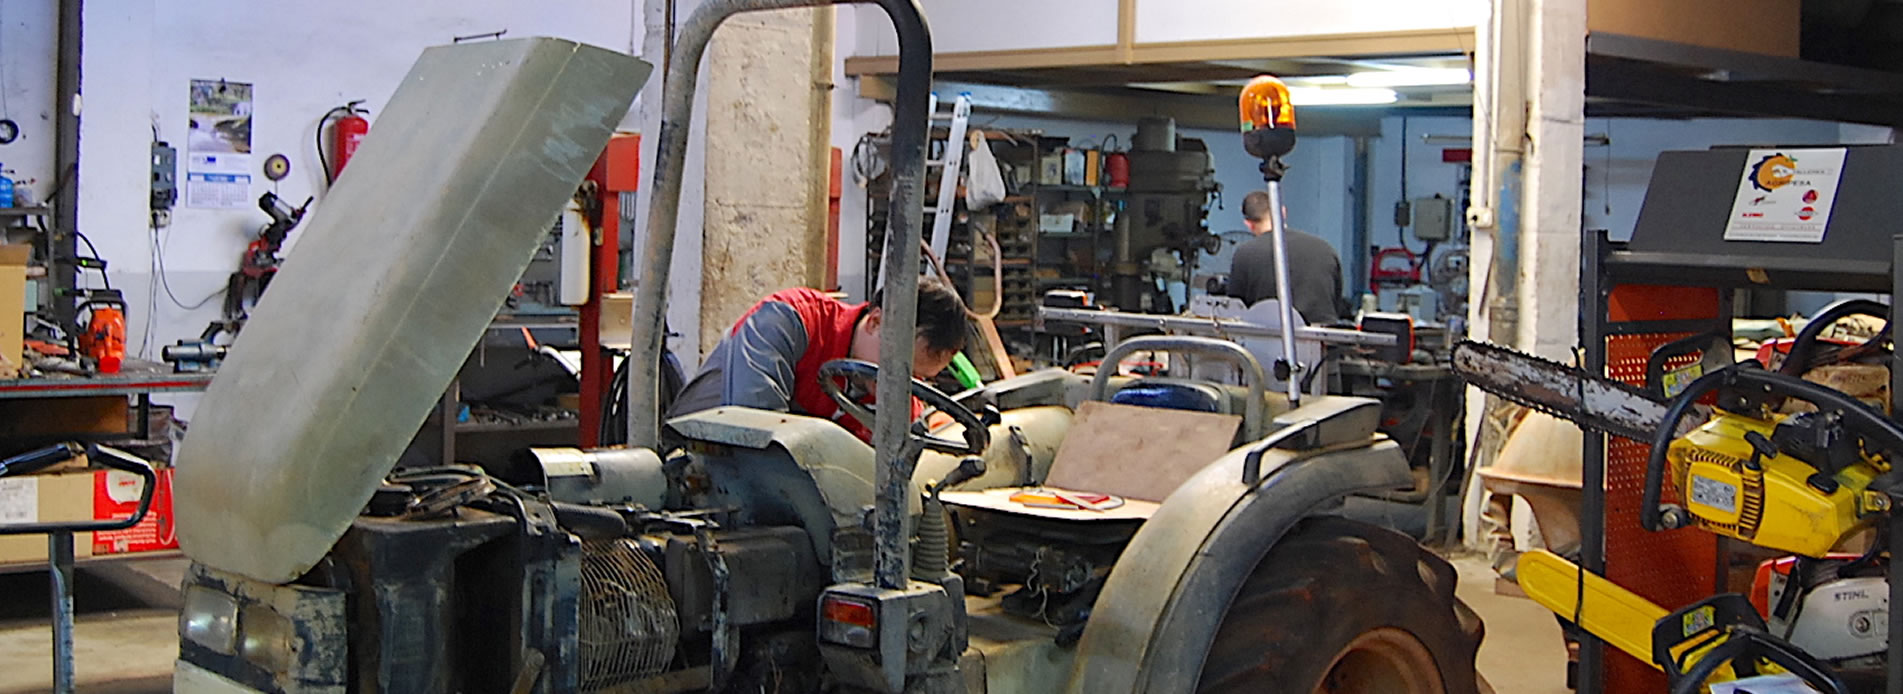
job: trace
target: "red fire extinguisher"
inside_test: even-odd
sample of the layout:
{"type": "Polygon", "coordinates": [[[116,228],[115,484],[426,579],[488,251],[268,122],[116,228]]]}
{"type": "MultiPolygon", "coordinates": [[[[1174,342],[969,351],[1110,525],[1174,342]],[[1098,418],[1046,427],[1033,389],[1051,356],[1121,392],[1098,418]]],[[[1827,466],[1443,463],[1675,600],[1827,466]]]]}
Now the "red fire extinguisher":
{"type": "Polygon", "coordinates": [[[370,126],[369,122],[364,116],[370,112],[360,107],[364,100],[354,100],[327,113],[324,120],[336,118],[332,131],[332,147],[335,163],[326,163],[326,173],[327,182],[334,183],[367,134],[370,126]]]}
{"type": "Polygon", "coordinates": [[[1107,136],[1104,148],[1107,152],[1104,165],[1109,187],[1116,188],[1126,188],[1129,182],[1130,174],[1128,155],[1122,151],[1109,151],[1109,142],[1116,139],[1115,135],[1107,136]]]}

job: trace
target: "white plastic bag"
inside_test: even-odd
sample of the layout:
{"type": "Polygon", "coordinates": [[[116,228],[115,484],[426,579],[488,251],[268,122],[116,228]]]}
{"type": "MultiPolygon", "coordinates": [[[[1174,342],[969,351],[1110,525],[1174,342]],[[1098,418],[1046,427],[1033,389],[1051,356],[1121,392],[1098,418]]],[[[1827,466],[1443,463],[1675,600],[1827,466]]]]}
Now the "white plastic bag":
{"type": "Polygon", "coordinates": [[[969,133],[970,150],[968,165],[966,199],[968,210],[981,211],[1004,199],[1006,192],[1004,181],[997,162],[982,131],[974,130],[969,133]]]}

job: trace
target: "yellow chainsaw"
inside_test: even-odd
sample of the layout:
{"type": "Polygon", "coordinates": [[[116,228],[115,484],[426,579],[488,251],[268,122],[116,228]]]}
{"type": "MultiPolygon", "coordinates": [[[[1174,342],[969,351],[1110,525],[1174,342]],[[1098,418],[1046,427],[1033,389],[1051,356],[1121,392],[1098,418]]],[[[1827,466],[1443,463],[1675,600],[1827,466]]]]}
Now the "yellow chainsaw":
{"type": "Polygon", "coordinates": [[[1683,382],[1669,398],[1577,369],[1485,343],[1463,342],[1453,352],[1453,368],[1465,381],[1496,395],[1572,421],[1587,429],[1652,443],[1639,521],[1652,532],[1689,526],[1798,556],[1780,573],[1761,570],[1763,606],[1735,594],[1717,595],[1674,613],[1548,552],[1523,555],[1517,577],[1529,596],[1612,645],[1666,671],[1675,692],[1696,692],[1714,684],[1767,676],[1793,677],[1822,692],[1852,692],[1843,682],[1882,677],[1888,630],[1888,573],[1881,541],[1864,557],[1830,558],[1830,551],[1889,515],[1898,487],[1889,462],[1903,450],[1903,427],[1853,397],[1787,373],[1763,370],[1754,362],[1715,367],[1683,382]],[[1780,415],[1779,408],[1789,398],[1811,403],[1816,411],[1780,415]],[[1667,480],[1679,491],[1680,504],[1661,504],[1667,480]],[[1697,404],[1710,395],[1716,407],[1697,404]]]}

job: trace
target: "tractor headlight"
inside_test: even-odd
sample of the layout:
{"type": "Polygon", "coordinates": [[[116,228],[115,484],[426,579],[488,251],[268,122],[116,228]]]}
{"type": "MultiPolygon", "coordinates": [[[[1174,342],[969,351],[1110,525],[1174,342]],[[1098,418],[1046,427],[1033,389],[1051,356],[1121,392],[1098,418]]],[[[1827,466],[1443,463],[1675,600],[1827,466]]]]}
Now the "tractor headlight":
{"type": "Polygon", "coordinates": [[[236,655],[239,607],[236,597],[201,585],[187,587],[179,620],[179,633],[182,638],[215,652],[227,655],[236,655]]]}

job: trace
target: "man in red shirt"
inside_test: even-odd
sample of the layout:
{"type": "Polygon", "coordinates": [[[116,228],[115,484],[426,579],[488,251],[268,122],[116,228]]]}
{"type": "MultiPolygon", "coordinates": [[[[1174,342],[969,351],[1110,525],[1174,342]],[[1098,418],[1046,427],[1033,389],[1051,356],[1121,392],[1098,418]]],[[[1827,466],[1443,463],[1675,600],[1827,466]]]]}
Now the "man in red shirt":
{"type": "MultiPolygon", "coordinates": [[[[869,422],[861,423],[845,416],[819,386],[818,368],[826,362],[844,357],[878,363],[882,291],[865,304],[845,304],[811,288],[794,288],[772,294],[748,311],[709,355],[699,372],[685,387],[668,413],[669,418],[724,405],[735,405],[832,419],[864,440],[870,441],[869,422]]],[[[937,280],[921,277],[918,290],[917,329],[913,349],[913,376],[926,381],[947,367],[966,342],[967,329],[965,305],[954,291],[937,280]]],[[[914,398],[911,409],[915,418],[923,408],[914,398]]]]}

